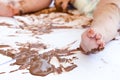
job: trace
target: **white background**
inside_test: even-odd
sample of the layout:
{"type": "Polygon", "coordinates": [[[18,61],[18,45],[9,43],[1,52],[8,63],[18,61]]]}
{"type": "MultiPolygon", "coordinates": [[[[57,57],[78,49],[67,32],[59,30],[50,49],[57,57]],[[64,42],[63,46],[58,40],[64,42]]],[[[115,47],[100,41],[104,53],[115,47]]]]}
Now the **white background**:
{"type": "MultiPolygon", "coordinates": [[[[0,80],[120,80],[120,40],[118,35],[118,40],[115,40],[108,43],[103,51],[96,53],[98,54],[85,55],[80,52],[76,52],[78,53],[76,54],[79,59],[74,61],[79,66],[73,70],[69,72],[64,72],[61,74],[50,74],[44,77],[38,76],[34,76],[28,73],[24,74],[21,73],[24,72],[28,72],[27,70],[23,70],[11,73],[8,72],[17,68],[19,67],[15,66],[10,66],[8,65],[14,61],[8,62],[6,61],[12,60],[11,59],[2,55],[0,55],[0,72],[6,72],[8,73],[2,74],[0,74],[0,80]],[[1,64],[5,62],[7,62],[8,63],[3,64],[1,64]]],[[[64,47],[69,44],[75,41],[77,41],[76,43],[71,46],[71,48],[75,48],[79,46],[81,33],[85,30],[82,29],[64,29],[60,30],[56,30],[52,33],[39,36],[41,38],[40,41],[42,41],[47,44],[54,48],[60,48],[64,47]]],[[[13,46],[14,49],[15,44],[13,43],[18,42],[35,42],[40,40],[36,40],[34,37],[31,37],[30,32],[26,31],[22,31],[19,29],[3,27],[0,26],[0,43],[3,44],[8,44],[13,46]],[[8,37],[8,35],[17,35],[17,37],[8,37]],[[15,31],[19,31],[22,33],[20,34],[15,34],[15,31]]],[[[15,21],[5,19],[7,20],[5,21],[11,21],[11,23],[15,21]]]]}

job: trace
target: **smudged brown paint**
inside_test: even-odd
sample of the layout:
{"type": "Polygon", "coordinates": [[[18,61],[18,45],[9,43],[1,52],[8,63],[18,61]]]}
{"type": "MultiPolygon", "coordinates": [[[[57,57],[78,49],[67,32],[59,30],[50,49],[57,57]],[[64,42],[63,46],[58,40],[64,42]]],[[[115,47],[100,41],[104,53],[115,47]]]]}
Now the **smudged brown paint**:
{"type": "Polygon", "coordinates": [[[12,66],[17,65],[19,65],[19,68],[15,70],[10,71],[10,73],[23,69],[25,69],[29,70],[29,71],[32,75],[41,76],[45,76],[51,73],[56,73],[60,74],[65,71],[68,72],[72,70],[78,66],[73,63],[73,64],[70,63],[71,60],[72,62],[72,59],[60,58],[62,57],[72,55],[73,53],[71,54],[72,49],[71,51],[69,50],[67,49],[69,48],[61,49],[54,49],[47,52],[42,53],[44,54],[38,54],[40,53],[36,50],[39,49],[46,49],[47,47],[43,44],[38,44],[40,43],[32,44],[28,43],[26,44],[20,44],[18,45],[22,47],[19,48],[19,52],[11,50],[10,49],[6,51],[2,50],[0,50],[0,54],[6,55],[7,56],[12,58],[16,60],[15,62],[11,64],[12,66]],[[72,65],[65,67],[62,66],[56,67],[54,67],[56,66],[50,63],[50,62],[53,56],[57,58],[60,64],[61,63],[65,63],[63,62],[69,63],[72,65]],[[34,48],[36,49],[33,49],[34,48]],[[7,55],[6,54],[7,52],[7,55]]]}

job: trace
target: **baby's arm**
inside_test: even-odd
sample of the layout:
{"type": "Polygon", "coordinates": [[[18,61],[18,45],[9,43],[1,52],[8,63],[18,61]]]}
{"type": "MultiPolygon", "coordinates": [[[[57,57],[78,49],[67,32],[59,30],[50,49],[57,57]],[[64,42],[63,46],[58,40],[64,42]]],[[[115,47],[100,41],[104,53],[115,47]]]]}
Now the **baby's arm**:
{"type": "Polygon", "coordinates": [[[83,49],[85,53],[90,52],[93,50],[97,49],[101,50],[100,49],[104,48],[104,43],[106,43],[113,39],[116,36],[120,20],[120,14],[119,10],[120,10],[118,3],[120,4],[120,0],[101,0],[98,5],[95,11],[94,12],[94,19],[91,26],[91,29],[89,29],[83,33],[81,39],[82,37],[81,43],[80,45],[82,49],[83,49]]]}
{"type": "Polygon", "coordinates": [[[33,12],[43,9],[49,7],[50,4],[52,0],[0,0],[0,16],[9,16],[20,15],[22,12],[22,14],[26,13],[33,12]]]}

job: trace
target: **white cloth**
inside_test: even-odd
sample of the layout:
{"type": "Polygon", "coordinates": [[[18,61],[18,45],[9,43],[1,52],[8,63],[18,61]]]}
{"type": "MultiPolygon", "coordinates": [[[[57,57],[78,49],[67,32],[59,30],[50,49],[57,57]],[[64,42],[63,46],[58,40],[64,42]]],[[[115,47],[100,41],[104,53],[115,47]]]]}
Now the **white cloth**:
{"type": "Polygon", "coordinates": [[[75,0],[74,4],[73,2],[74,7],[78,9],[80,13],[84,13],[87,14],[92,13],[96,6],[99,1],[100,0],[75,0]]]}

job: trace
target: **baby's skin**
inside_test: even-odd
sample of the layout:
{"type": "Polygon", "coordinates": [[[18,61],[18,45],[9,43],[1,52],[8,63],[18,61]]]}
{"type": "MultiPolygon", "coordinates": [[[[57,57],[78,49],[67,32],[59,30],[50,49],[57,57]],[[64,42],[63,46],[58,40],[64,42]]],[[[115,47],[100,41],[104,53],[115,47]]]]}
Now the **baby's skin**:
{"type": "Polygon", "coordinates": [[[120,17],[120,0],[100,0],[99,4],[97,6],[96,10],[94,12],[93,16],[93,20],[92,24],[90,28],[84,32],[83,33],[81,37],[81,42],[80,47],[84,52],[86,54],[94,53],[97,49],[98,52],[98,50],[102,50],[105,46],[105,44],[112,40],[117,35],[117,31],[119,27],[120,17]]]}
{"type": "Polygon", "coordinates": [[[33,12],[44,9],[45,8],[49,7],[50,4],[52,0],[0,0],[0,16],[6,16],[11,17],[15,15],[18,15],[26,13],[33,12]]]}
{"type": "MultiPolygon", "coordinates": [[[[90,28],[84,32],[83,33],[81,37],[80,49],[86,54],[94,53],[94,52],[104,49],[106,43],[107,43],[113,39],[114,39],[117,34],[117,31],[119,27],[120,17],[120,0],[100,0],[96,7],[96,8],[93,13],[93,20],[90,28]]],[[[68,3],[73,3],[71,4],[82,2],[81,0],[58,0],[57,5],[57,6],[61,6],[63,9],[63,11],[66,10],[68,3]]],[[[78,11],[81,6],[82,5],[73,5],[78,9],[78,11]]],[[[88,0],[83,0],[83,2],[87,1],[88,0]]],[[[99,0],[95,0],[97,1],[99,0]]]]}

